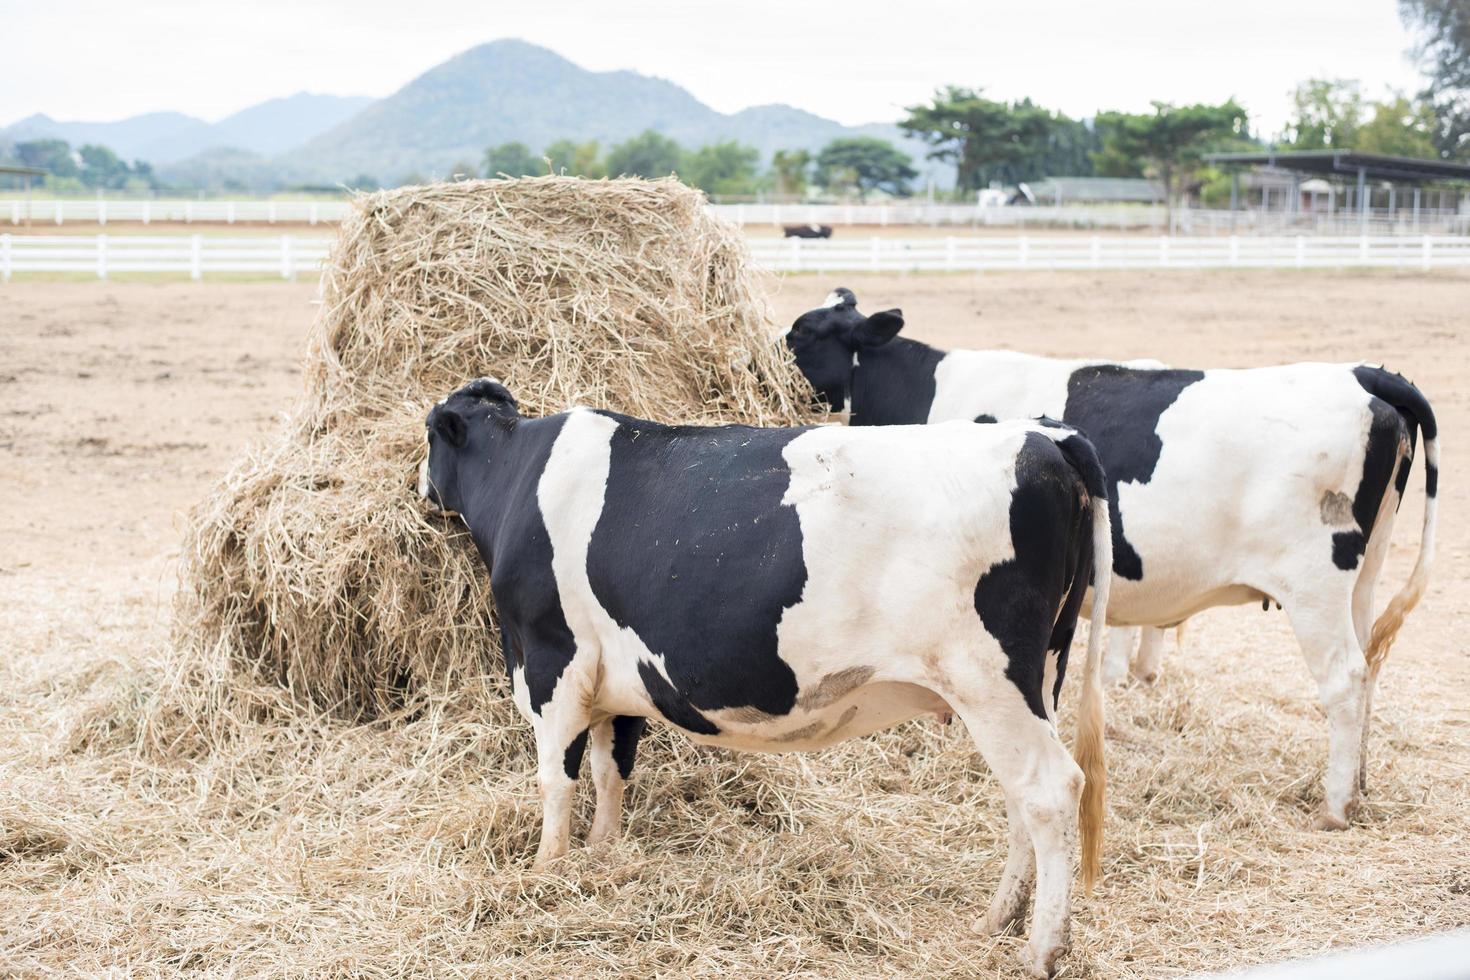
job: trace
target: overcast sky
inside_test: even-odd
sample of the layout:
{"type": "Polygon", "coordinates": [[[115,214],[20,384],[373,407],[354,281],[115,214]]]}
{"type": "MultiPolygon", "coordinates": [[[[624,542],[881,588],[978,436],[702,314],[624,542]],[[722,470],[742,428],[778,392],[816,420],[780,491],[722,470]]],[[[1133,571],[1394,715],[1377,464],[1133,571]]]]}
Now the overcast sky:
{"type": "Polygon", "coordinates": [[[589,69],[630,69],[672,80],[721,111],[780,101],[849,123],[892,120],[942,84],[981,86],[993,98],[1030,96],[1042,105],[1082,117],[1101,109],[1145,110],[1150,100],[1218,102],[1233,95],[1251,111],[1257,130],[1271,136],[1286,118],[1289,92],[1297,81],[1310,76],[1359,78],[1370,96],[1417,88],[1420,80],[1406,56],[1411,40],[1398,20],[1395,0],[1237,0],[1233,3],[1150,0],[1064,0],[1028,4],[971,0],[847,0],[841,3],[761,0],[702,5],[698,0],[410,3],[399,0],[264,0],[243,4],[190,0],[138,0],[127,2],[0,0],[4,55],[0,60],[0,125],[39,111],[60,119],[111,120],[146,111],[174,109],[212,120],[268,98],[305,91],[382,97],[458,51],[497,38],[518,37],[547,46],[589,69]]]}

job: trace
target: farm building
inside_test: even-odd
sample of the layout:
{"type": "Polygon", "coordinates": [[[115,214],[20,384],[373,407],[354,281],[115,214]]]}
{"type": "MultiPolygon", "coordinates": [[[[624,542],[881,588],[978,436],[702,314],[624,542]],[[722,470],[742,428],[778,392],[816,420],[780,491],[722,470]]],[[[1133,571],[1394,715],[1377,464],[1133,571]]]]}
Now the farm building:
{"type": "Polygon", "coordinates": [[[1033,199],[1028,203],[1057,206],[1065,204],[1156,204],[1165,201],[1164,187],[1156,181],[1139,178],[1049,176],[1027,186],[1033,199]]]}
{"type": "Polygon", "coordinates": [[[1319,216],[1349,224],[1356,221],[1365,231],[1370,221],[1409,225],[1412,230],[1463,231],[1470,214],[1470,194],[1464,187],[1470,180],[1470,165],[1443,161],[1354,152],[1345,150],[1213,154],[1206,161],[1229,170],[1232,175],[1230,211],[1249,209],[1288,215],[1319,216]]]}

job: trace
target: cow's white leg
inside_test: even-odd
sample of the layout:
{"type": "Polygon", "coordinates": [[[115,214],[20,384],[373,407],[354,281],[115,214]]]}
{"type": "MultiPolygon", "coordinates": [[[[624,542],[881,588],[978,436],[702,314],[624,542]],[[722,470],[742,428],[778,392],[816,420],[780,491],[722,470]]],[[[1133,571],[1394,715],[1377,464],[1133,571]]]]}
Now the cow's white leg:
{"type": "Polygon", "coordinates": [[[591,769],[596,795],[595,815],[587,839],[589,845],[617,838],[620,830],[625,781],[613,754],[614,738],[613,719],[610,718],[592,727],[590,738],[591,769]]]}
{"type": "Polygon", "coordinates": [[[1366,664],[1353,623],[1351,605],[1346,596],[1318,596],[1288,600],[1286,608],[1312,676],[1316,680],[1329,725],[1328,761],[1324,782],[1324,803],[1316,825],[1321,829],[1345,829],[1358,802],[1358,786],[1361,752],[1366,664]]]}
{"type": "Polygon", "coordinates": [[[1011,690],[976,701],[961,695],[943,694],[965,723],[981,753],[1009,799],[1014,799],[1022,822],[1031,839],[1035,854],[1036,878],[1032,920],[1024,966],[1036,977],[1050,977],[1069,942],[1072,859],[1078,831],[1078,807],[1084,780],[1083,774],[1061,743],[1052,724],[1031,713],[1018,691],[1011,690]]]}
{"type": "MultiPolygon", "coordinates": [[[[1123,681],[1129,675],[1129,663],[1139,632],[1139,627],[1114,627],[1108,627],[1108,645],[1104,663],[1104,682],[1113,686],[1123,681]]],[[[1091,628],[1100,628],[1097,623],[1091,628]]]]}
{"type": "MultiPolygon", "coordinates": [[[[537,748],[537,776],[543,810],[542,834],[533,866],[538,869],[567,853],[569,846],[570,824],[576,781],[588,735],[586,711],[579,705],[558,705],[556,696],[542,707],[542,714],[533,721],[537,748]]],[[[566,680],[565,675],[556,695],[561,695],[566,680]]]]}
{"type": "MultiPolygon", "coordinates": [[[[1361,649],[1367,652],[1372,629],[1375,586],[1387,553],[1400,496],[1391,486],[1380,508],[1363,558],[1359,575],[1354,587],[1352,602],[1353,625],[1361,649]]],[[[1371,722],[1373,700],[1381,664],[1368,666],[1365,681],[1363,719],[1358,785],[1360,795],[1366,791],[1367,748],[1371,722]]]]}
{"type": "Polygon", "coordinates": [[[1035,849],[1019,802],[1011,793],[1006,792],[1006,808],[1008,824],[1008,850],[1006,863],[986,916],[978,928],[987,935],[998,935],[1004,932],[1014,923],[1024,918],[1035,878],[1035,849]]]}
{"type": "Polygon", "coordinates": [[[1157,679],[1160,669],[1164,646],[1164,631],[1156,627],[1143,627],[1140,631],[1140,640],[1137,658],[1131,670],[1133,677],[1147,684],[1153,684],[1157,679]]]}

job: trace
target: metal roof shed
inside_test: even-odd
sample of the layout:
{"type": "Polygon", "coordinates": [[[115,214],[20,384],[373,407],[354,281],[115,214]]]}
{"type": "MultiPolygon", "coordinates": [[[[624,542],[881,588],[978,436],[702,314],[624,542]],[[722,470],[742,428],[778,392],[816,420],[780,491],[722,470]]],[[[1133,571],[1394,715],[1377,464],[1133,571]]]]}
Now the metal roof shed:
{"type": "Polygon", "coordinates": [[[1357,208],[1362,222],[1366,225],[1371,194],[1368,181],[1413,185],[1417,212],[1418,187],[1425,184],[1459,182],[1470,183],[1470,165],[1446,161],[1357,152],[1352,150],[1314,150],[1309,151],[1271,151],[1210,154],[1205,157],[1207,162],[1235,170],[1232,186],[1232,211],[1237,207],[1239,168],[1248,166],[1265,167],[1324,178],[1355,178],[1357,208]]]}

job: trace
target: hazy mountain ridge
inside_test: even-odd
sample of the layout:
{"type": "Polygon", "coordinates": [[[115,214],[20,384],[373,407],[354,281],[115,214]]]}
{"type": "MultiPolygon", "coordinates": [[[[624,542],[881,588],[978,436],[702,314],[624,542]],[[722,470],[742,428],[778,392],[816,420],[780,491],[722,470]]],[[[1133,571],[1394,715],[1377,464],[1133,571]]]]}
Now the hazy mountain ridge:
{"type": "Polygon", "coordinates": [[[478,165],[486,147],[517,140],[538,153],[557,139],[596,140],[605,148],[651,128],[690,148],[731,139],[757,147],[765,160],[777,149],[805,148],[815,151],[835,137],[867,134],[895,140],[923,167],[923,145],[903,139],[896,126],[882,123],[853,128],[787,105],[756,106],[729,115],[716,111],[673,82],[628,71],[590,72],[550,50],[523,41],[505,40],[479,45],[422,74],[390,96],[279,158],[290,171],[318,180],[343,180],[364,172],[390,181],[409,174],[445,174],[457,161],[478,165]]]}
{"type": "Polygon", "coordinates": [[[144,160],[156,165],[168,165],[194,155],[226,148],[268,157],[278,154],[337,124],[376,101],[369,97],[320,95],[302,91],[292,96],[268,100],[213,123],[178,112],[151,112],[112,122],[59,121],[39,112],[0,130],[0,140],[8,143],[47,138],[63,139],[76,148],[89,143],[104,144],[126,160],[144,160]]]}
{"type": "Polygon", "coordinates": [[[123,158],[148,160],[167,179],[258,188],[291,183],[350,183],[365,175],[388,183],[410,176],[443,176],[459,163],[479,167],[487,147],[517,140],[537,154],[558,139],[597,140],[604,149],[651,128],[690,148],[732,139],[758,148],[764,162],[778,149],[819,149],[834,138],[868,134],[891,140],[912,156],[922,174],[948,183],[951,171],[924,160],[924,145],[904,138],[895,124],[877,123],[853,127],[783,104],[760,105],[728,115],[713,109],[673,82],[627,70],[596,72],[585,69],[549,49],[518,40],[500,40],[476,46],[432,68],[384,99],[299,94],[255,105],[213,124],[176,112],[150,113],[111,123],[61,122],[37,114],[0,130],[0,143],[54,136],[77,146],[90,142],[106,144],[123,158]]]}

